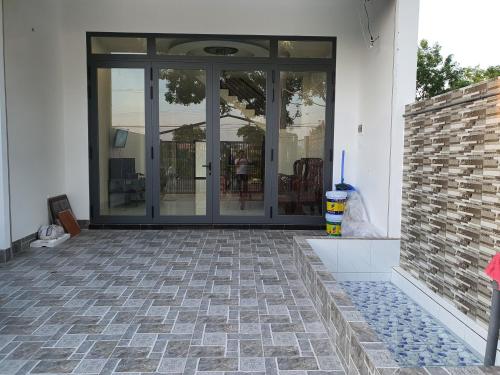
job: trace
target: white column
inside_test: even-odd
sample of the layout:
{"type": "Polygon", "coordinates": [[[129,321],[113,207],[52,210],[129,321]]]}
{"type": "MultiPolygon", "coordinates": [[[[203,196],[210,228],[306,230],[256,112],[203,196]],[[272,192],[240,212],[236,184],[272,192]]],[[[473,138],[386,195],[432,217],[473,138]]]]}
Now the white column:
{"type": "Polygon", "coordinates": [[[401,228],[402,181],[403,173],[404,129],[404,121],[403,116],[406,104],[412,103],[415,99],[418,38],[418,28],[419,0],[397,0],[395,25],[394,60],[392,112],[391,145],[389,201],[388,224],[388,235],[392,237],[399,237],[401,228]]]}

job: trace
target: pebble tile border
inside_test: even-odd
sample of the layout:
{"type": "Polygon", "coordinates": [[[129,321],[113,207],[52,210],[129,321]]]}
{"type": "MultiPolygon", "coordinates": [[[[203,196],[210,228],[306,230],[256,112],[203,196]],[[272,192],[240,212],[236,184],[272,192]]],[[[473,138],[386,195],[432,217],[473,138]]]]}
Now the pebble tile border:
{"type": "Polygon", "coordinates": [[[480,366],[462,367],[436,367],[408,368],[400,367],[394,360],[392,355],[383,342],[379,340],[376,333],[369,325],[355,306],[348,295],[337,282],[308,243],[307,239],[323,239],[326,237],[309,237],[295,236],[293,246],[293,252],[294,262],[316,308],[341,361],[348,374],[358,375],[387,375],[391,374],[412,375],[487,375],[500,374],[500,367],[484,367],[480,366]]]}

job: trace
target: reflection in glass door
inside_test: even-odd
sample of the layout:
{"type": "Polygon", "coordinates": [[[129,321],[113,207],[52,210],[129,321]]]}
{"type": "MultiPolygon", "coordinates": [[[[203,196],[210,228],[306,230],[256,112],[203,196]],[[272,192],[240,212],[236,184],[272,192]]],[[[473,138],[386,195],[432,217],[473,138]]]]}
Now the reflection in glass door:
{"type": "Polygon", "coordinates": [[[160,203],[159,210],[161,216],[205,216],[207,212],[207,174],[211,174],[211,165],[207,161],[206,84],[206,71],[199,69],[160,69],[158,78],[159,102],[159,185],[160,203]]]}
{"type": "Polygon", "coordinates": [[[222,70],[219,77],[219,107],[220,117],[219,148],[219,169],[220,173],[219,196],[219,215],[224,216],[265,216],[265,208],[264,190],[265,182],[266,113],[266,72],[257,70],[253,71],[244,71],[222,70]]]}
{"type": "Polygon", "coordinates": [[[99,163],[98,169],[99,193],[99,213],[103,216],[146,216],[146,170],[145,83],[145,69],[119,68],[97,68],[98,145],[99,163]]]}
{"type": "Polygon", "coordinates": [[[319,71],[315,72],[309,71],[281,71],[280,78],[279,127],[278,150],[278,215],[322,216],[322,212],[324,173],[325,137],[327,78],[327,73],[319,71]]]}

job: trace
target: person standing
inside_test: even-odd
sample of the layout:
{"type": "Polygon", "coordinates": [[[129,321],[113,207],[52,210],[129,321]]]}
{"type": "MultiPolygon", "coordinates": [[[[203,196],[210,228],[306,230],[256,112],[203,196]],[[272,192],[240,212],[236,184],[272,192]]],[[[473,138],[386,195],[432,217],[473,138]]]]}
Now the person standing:
{"type": "Polygon", "coordinates": [[[240,204],[240,210],[245,210],[245,202],[247,199],[248,191],[248,187],[249,161],[247,157],[244,150],[239,150],[238,153],[236,160],[235,158],[236,174],[238,187],[240,204]]]}

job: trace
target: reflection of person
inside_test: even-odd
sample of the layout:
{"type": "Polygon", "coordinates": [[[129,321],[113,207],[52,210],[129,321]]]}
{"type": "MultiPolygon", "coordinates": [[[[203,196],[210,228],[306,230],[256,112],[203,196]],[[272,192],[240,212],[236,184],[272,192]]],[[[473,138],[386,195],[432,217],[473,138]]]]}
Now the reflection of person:
{"type": "Polygon", "coordinates": [[[240,199],[240,208],[242,211],[245,207],[245,201],[247,198],[248,188],[249,161],[247,157],[244,150],[239,150],[238,155],[234,163],[236,167],[236,174],[237,180],[240,199]]]}
{"type": "Polygon", "coordinates": [[[173,165],[169,165],[166,175],[167,175],[167,184],[166,189],[168,193],[173,193],[175,192],[176,178],[175,167],[174,169],[173,165]]]}

